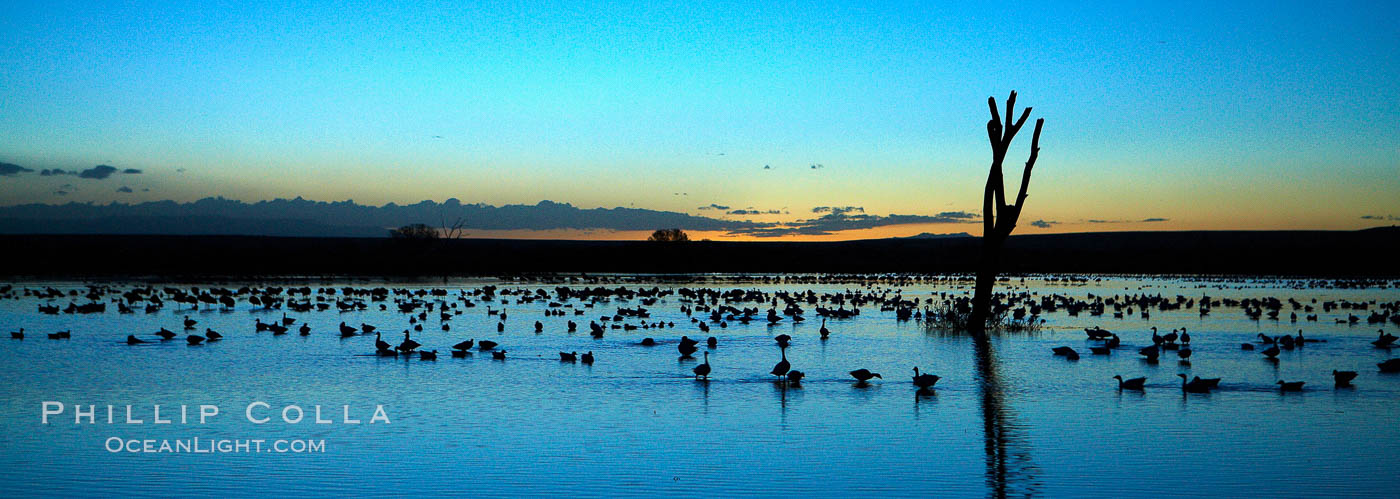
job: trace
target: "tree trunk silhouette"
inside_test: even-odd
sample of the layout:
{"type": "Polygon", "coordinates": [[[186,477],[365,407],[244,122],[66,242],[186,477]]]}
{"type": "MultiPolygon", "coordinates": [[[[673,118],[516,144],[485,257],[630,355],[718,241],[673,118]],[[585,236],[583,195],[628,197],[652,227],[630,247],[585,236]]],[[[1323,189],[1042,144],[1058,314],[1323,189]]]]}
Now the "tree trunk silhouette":
{"type": "Polygon", "coordinates": [[[986,324],[991,315],[991,302],[997,275],[1000,269],[1000,256],[1005,241],[1014,228],[1023,208],[1032,171],[1039,152],[1038,144],[1044,120],[1039,118],[1035,125],[1029,156],[1024,168],[1018,194],[1013,205],[1007,205],[1002,165],[1011,142],[1028,118],[1032,108],[1025,108],[1019,118],[1013,123],[1016,92],[1012,90],[1006,102],[1006,114],[1004,125],[994,97],[989,97],[988,101],[991,117],[987,125],[988,136],[992,149],[993,157],[984,193],[983,213],[984,217],[983,243],[981,261],[976,277],[972,310],[968,322],[969,333],[980,336],[985,333],[986,324]]]}

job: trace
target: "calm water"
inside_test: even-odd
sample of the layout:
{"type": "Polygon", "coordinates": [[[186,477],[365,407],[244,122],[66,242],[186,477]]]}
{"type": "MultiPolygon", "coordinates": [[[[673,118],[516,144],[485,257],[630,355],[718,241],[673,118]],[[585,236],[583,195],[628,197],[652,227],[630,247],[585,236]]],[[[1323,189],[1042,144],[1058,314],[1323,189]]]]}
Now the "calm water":
{"type": "MultiPolygon", "coordinates": [[[[828,322],[832,338],[819,342],[820,320],[808,305],[806,323],[769,326],[762,320],[701,334],[671,294],[646,308],[675,329],[609,330],[602,340],[588,336],[588,321],[641,300],[601,302],[584,314],[545,317],[548,302],[519,303],[515,295],[497,295],[491,307],[509,314],[503,334],[483,302],[451,320],[451,332],[441,332],[435,310],[415,339],[441,352],[437,362],[367,356],[373,351],[374,335],[338,338],[337,324],[377,324],[397,344],[409,320],[388,301],[389,310],[288,312],[314,329],[309,336],[254,333],[254,321],[282,318],[240,299],[235,310],[178,310],[170,301],[158,314],[39,315],[43,302],[64,306],[81,298],[0,300],[3,332],[26,328],[26,340],[0,339],[0,478],[6,495],[225,495],[231,493],[391,495],[415,491],[475,495],[1072,496],[1227,495],[1394,497],[1394,459],[1400,457],[1400,376],[1378,374],[1376,364],[1392,355],[1368,344],[1382,326],[1367,325],[1362,312],[1318,309],[1319,321],[1250,320],[1239,307],[1219,307],[1203,318],[1195,310],[1070,317],[1062,309],[1036,334],[1001,335],[983,349],[962,335],[930,334],[918,323],[863,305],[861,316],[828,322]],[[108,453],[107,439],[309,439],[325,442],[324,453],[108,453]],[[1148,328],[1190,328],[1195,354],[1189,367],[1168,354],[1157,366],[1139,361],[1136,348],[1150,344],[1148,328]],[[1275,335],[1302,330],[1325,342],[1282,353],[1276,365],[1242,349],[1257,333],[1275,335]],[[677,360],[676,342],[681,335],[719,338],[710,354],[713,380],[703,384],[691,378],[697,360],[677,360]],[[207,424],[151,424],[151,406],[216,404],[222,412],[207,424]],[[772,337],[784,333],[794,336],[787,358],[808,376],[799,388],[774,383],[767,373],[780,356],[772,337]],[[1097,324],[1121,334],[1124,347],[1108,357],[1089,355],[1082,328],[1097,324]],[[448,347],[462,339],[493,339],[509,352],[504,362],[485,353],[449,358],[448,347]],[[219,343],[188,346],[180,323],[186,314],[227,337],[219,343]],[[1225,378],[1219,392],[1183,396],[1176,373],[1225,378]],[[942,376],[933,395],[917,395],[910,382],[913,366],[942,376]],[[342,405],[366,423],[381,403],[390,424],[339,424],[342,405]],[[243,417],[250,402],[267,401],[274,419],[258,426],[243,417]],[[72,404],[98,404],[98,424],[73,424],[72,404]],[[1110,377],[1149,377],[1146,393],[1120,392],[1110,377]],[[1333,389],[1332,369],[1360,371],[1355,389],[1333,389]],[[596,365],[560,363],[557,351],[594,351],[596,365]],[[292,403],[309,410],[298,425],[280,422],[279,409],[292,403]],[[885,378],[859,388],[846,372],[863,366],[885,378]],[[69,407],[41,425],[41,402],[62,401],[69,407]],[[1055,345],[1078,348],[1084,357],[1075,363],[1050,355],[1055,345]],[[1307,381],[1304,392],[1280,394],[1275,380],[1307,381]],[[317,404],[337,424],[312,424],[309,412],[317,404]],[[161,326],[181,334],[161,343],[152,335],[161,326]],[[127,403],[144,425],[121,424],[127,403]],[[72,329],[72,340],[47,340],[44,333],[72,329]],[[106,424],[106,404],[117,405],[117,424],[106,424]],[[1351,312],[1363,317],[1359,325],[1335,324],[1351,312]],[[128,347],[123,338],[134,334],[153,343],[128,347]],[[579,333],[565,333],[565,322],[580,322],[579,333]],[[657,347],[638,346],[649,335],[657,347]]],[[[1022,289],[1080,297],[1126,293],[1215,298],[1277,297],[1309,303],[1336,299],[1400,301],[1396,288],[1336,289],[1286,286],[1274,281],[1108,278],[1074,286],[1028,279],[1022,289]]],[[[897,289],[892,286],[691,284],[692,287],[814,291],[897,289]]],[[[969,291],[953,284],[899,287],[906,298],[969,291]]],[[[67,291],[84,283],[17,283],[16,288],[51,286],[67,291]]],[[[553,289],[552,285],[499,283],[502,289],[553,289]]],[[[454,294],[486,283],[462,282],[446,286],[454,294]]],[[[768,303],[734,303],[767,311],[768,303]]],[[[354,283],[356,287],[421,285],[354,283]]]]}

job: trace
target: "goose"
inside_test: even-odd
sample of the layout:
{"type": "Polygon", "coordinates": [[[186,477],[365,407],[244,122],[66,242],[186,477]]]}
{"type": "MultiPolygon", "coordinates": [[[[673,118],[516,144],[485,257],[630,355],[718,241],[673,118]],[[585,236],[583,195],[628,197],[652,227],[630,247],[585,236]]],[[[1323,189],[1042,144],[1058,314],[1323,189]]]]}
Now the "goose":
{"type": "Polygon", "coordinates": [[[187,340],[188,344],[193,345],[197,345],[205,341],[205,337],[193,334],[187,336],[187,340]]]}
{"type": "Polygon", "coordinates": [[[1247,351],[1251,351],[1255,350],[1254,344],[1250,343],[1242,343],[1241,345],[1241,349],[1247,351]]]}
{"type": "Polygon", "coordinates": [[[450,324],[448,323],[443,323],[441,326],[441,330],[447,332],[445,331],[450,331],[450,324]]]}
{"type": "Polygon", "coordinates": [[[421,344],[411,339],[409,331],[405,330],[404,333],[404,339],[398,347],[399,350],[404,353],[408,353],[418,348],[421,344]]]}
{"type": "Polygon", "coordinates": [[[819,331],[821,340],[825,340],[828,339],[830,332],[826,325],[826,318],[824,317],[819,331]]]}
{"type": "Polygon", "coordinates": [[[474,343],[474,339],[468,339],[452,346],[452,349],[462,351],[469,350],[473,347],[474,343]]]}
{"type": "Polygon", "coordinates": [[[1059,356],[1063,356],[1070,360],[1079,360],[1079,354],[1075,350],[1070,347],[1066,346],[1062,346],[1060,347],[1056,347],[1053,349],[1054,355],[1059,356]]]}
{"type": "Polygon", "coordinates": [[[1222,378],[1201,378],[1197,376],[1192,378],[1192,382],[1200,382],[1205,384],[1209,388],[1213,389],[1218,388],[1222,378]]]}
{"type": "Polygon", "coordinates": [[[506,350],[498,350],[492,352],[493,359],[500,360],[505,360],[506,356],[506,350]]]}
{"type": "Polygon", "coordinates": [[[577,362],[577,352],[565,353],[567,352],[559,352],[560,362],[577,362]]]}
{"type": "Polygon", "coordinates": [[[1119,348],[1121,341],[1118,335],[1112,333],[1105,346],[1109,348],[1119,348]]]}
{"type": "Polygon", "coordinates": [[[1280,386],[1280,391],[1287,392],[1300,392],[1305,382],[1304,381],[1288,382],[1280,380],[1275,383],[1280,386]]]}
{"type": "Polygon", "coordinates": [[[452,358],[464,358],[470,353],[465,350],[455,350],[455,349],[450,352],[452,358]]]}
{"type": "Polygon", "coordinates": [[[376,331],[376,326],[366,324],[362,323],[359,329],[365,334],[367,334],[376,331]]]}
{"type": "Polygon", "coordinates": [[[1161,345],[1165,341],[1163,337],[1159,335],[1156,327],[1152,327],[1152,336],[1151,338],[1154,345],[1161,345]]]}
{"type": "Polygon", "coordinates": [[[1261,339],[1258,341],[1262,344],[1276,344],[1276,339],[1272,337],[1265,335],[1261,333],[1257,333],[1257,337],[1261,339]]]}
{"type": "Polygon", "coordinates": [[[1156,362],[1160,354],[1160,350],[1155,345],[1153,346],[1145,347],[1139,350],[1139,354],[1145,357],[1145,360],[1149,362],[1156,362]]]}
{"type": "Polygon", "coordinates": [[[649,337],[645,338],[644,338],[640,341],[640,345],[645,346],[653,346],[656,344],[654,339],[649,337]]]}
{"type": "Polygon", "coordinates": [[[185,329],[193,329],[198,322],[198,321],[192,319],[186,315],[183,322],[185,329]]]}
{"type": "Polygon", "coordinates": [[[1191,341],[1190,335],[1187,333],[1187,329],[1184,327],[1181,328],[1180,339],[1181,343],[1185,344],[1189,344],[1191,341]]]}
{"type": "Polygon", "coordinates": [[[10,335],[12,339],[24,339],[24,328],[20,328],[19,331],[11,332],[10,335]]]}
{"type": "Polygon", "coordinates": [[[879,373],[874,373],[864,368],[859,369],[848,372],[850,375],[861,383],[864,383],[873,378],[878,378],[883,379],[879,373]]]}
{"type": "Polygon", "coordinates": [[[255,318],[255,331],[258,332],[267,331],[269,324],[261,322],[260,318],[255,318]]]}
{"type": "Polygon", "coordinates": [[[1396,336],[1387,334],[1382,330],[1378,330],[1379,332],[1377,341],[1370,342],[1378,348],[1387,348],[1393,345],[1398,338],[1396,336]]]}
{"type": "Polygon", "coordinates": [[[376,332],[376,340],[375,342],[376,350],[391,350],[393,346],[384,341],[382,339],[381,333],[376,332]]]}
{"type": "Polygon", "coordinates": [[[138,339],[133,335],[128,335],[126,342],[129,345],[134,345],[144,343],[146,343],[146,341],[138,339]]]}
{"type": "Polygon", "coordinates": [[[713,349],[717,348],[717,338],[713,336],[709,336],[706,341],[708,349],[713,349]]]}
{"type": "Polygon", "coordinates": [[[356,328],[347,325],[342,321],[339,326],[340,336],[343,337],[351,337],[356,335],[358,331],[356,328]]]}
{"type": "Polygon", "coordinates": [[[164,340],[170,340],[174,338],[176,334],[164,328],[162,328],[157,332],[155,334],[164,340]]]}
{"type": "Polygon", "coordinates": [[[482,351],[488,351],[494,349],[499,343],[489,340],[482,340],[477,343],[478,349],[482,351]]]}
{"type": "Polygon", "coordinates": [[[786,348],[790,344],[791,336],[786,334],[780,334],[774,338],[778,345],[782,348],[786,348]]]}
{"type": "Polygon", "coordinates": [[[311,330],[310,326],[304,322],[299,329],[299,334],[303,336],[307,336],[310,334],[311,330]]]}
{"type": "Polygon", "coordinates": [[[66,330],[53,333],[50,333],[47,335],[49,339],[67,339],[71,338],[71,330],[66,330]]]}
{"type": "Polygon", "coordinates": [[[580,360],[583,364],[588,365],[592,365],[594,362],[594,356],[592,351],[588,351],[580,356],[580,360]]]}
{"type": "Polygon", "coordinates": [[[695,377],[707,380],[712,368],[708,362],[708,352],[704,352],[704,361],[692,369],[695,377]]]}
{"type": "Polygon", "coordinates": [[[781,377],[786,375],[791,366],[789,361],[785,358],[785,347],[781,351],[781,360],[773,368],[770,372],[770,374],[781,377]]]}
{"type": "Polygon", "coordinates": [[[1112,378],[1118,380],[1118,390],[1128,390],[1143,391],[1146,379],[1145,377],[1132,378],[1125,380],[1120,375],[1116,375],[1112,378]]]}
{"type": "Polygon", "coordinates": [[[939,376],[931,374],[920,374],[918,367],[913,368],[915,374],[913,380],[914,385],[920,389],[930,389],[941,379],[939,376]]]}
{"type": "Polygon", "coordinates": [[[1386,373],[1395,373],[1400,372],[1400,358],[1393,358],[1377,364],[1381,372],[1386,373]]]}
{"type": "Polygon", "coordinates": [[[223,336],[219,333],[207,327],[205,335],[208,341],[212,342],[221,340],[223,336]]]}
{"type": "Polygon", "coordinates": [[[1279,348],[1276,344],[1269,347],[1269,348],[1261,352],[1267,357],[1271,359],[1275,359],[1280,352],[1279,348]]]}
{"type": "Polygon", "coordinates": [[[1172,332],[1162,336],[1162,340],[1166,343],[1175,343],[1179,336],[1178,332],[1174,329],[1172,332]]]}
{"type": "Polygon", "coordinates": [[[283,311],[281,320],[283,325],[289,326],[295,323],[297,319],[288,317],[283,311]]]}
{"type": "Polygon", "coordinates": [[[419,351],[421,361],[422,360],[437,360],[437,350],[433,350],[431,351],[419,351]]]}
{"type": "Polygon", "coordinates": [[[1347,387],[1351,386],[1351,382],[1359,375],[1356,371],[1341,371],[1333,370],[1332,373],[1333,374],[1336,387],[1347,387]]]}
{"type": "Polygon", "coordinates": [[[282,335],[287,333],[288,328],[279,324],[274,323],[268,326],[273,335],[282,335]]]}
{"type": "Polygon", "coordinates": [[[1209,393],[1211,388],[1208,383],[1203,382],[1199,378],[1188,383],[1186,374],[1178,374],[1177,376],[1182,377],[1182,391],[1190,393],[1209,393]]]}
{"type": "Polygon", "coordinates": [[[698,350],[696,341],[692,340],[685,336],[683,336],[677,348],[682,358],[689,358],[698,350]]]}
{"type": "Polygon", "coordinates": [[[806,375],[802,371],[796,370],[790,370],[787,374],[787,382],[792,385],[799,385],[801,380],[806,375]]]}
{"type": "Polygon", "coordinates": [[[504,322],[498,322],[497,327],[497,331],[500,332],[504,332],[505,326],[504,322]]]}

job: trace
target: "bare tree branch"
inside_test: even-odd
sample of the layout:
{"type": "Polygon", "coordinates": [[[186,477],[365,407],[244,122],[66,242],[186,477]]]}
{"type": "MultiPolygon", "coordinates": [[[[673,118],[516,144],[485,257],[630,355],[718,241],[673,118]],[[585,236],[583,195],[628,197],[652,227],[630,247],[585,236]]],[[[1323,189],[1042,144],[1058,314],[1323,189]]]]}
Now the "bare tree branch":
{"type": "Polygon", "coordinates": [[[1039,148],[1038,143],[1043,125],[1044,118],[1037,120],[1033,135],[1030,153],[1024,169],[1022,179],[1016,204],[1018,210],[1022,207],[1027,195],[1027,191],[1033,168],[1038,157],[1039,148]]]}

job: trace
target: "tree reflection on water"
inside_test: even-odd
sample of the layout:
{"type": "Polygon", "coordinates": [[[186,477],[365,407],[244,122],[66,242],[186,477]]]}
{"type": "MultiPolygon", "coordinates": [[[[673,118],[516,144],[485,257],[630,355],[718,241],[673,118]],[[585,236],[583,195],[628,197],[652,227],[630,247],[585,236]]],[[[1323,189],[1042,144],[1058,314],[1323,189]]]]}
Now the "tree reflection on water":
{"type": "Polygon", "coordinates": [[[979,382],[979,393],[983,422],[985,445],[985,480],[991,497],[1024,497],[1037,495],[1040,485],[1038,480],[1039,470],[1032,461],[1029,438],[1025,435],[1025,427],[1016,421],[1016,413],[1007,405],[1007,395],[1000,376],[995,351],[986,335],[973,338],[976,355],[975,369],[979,382]]]}

